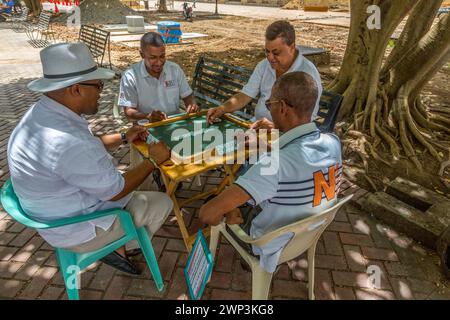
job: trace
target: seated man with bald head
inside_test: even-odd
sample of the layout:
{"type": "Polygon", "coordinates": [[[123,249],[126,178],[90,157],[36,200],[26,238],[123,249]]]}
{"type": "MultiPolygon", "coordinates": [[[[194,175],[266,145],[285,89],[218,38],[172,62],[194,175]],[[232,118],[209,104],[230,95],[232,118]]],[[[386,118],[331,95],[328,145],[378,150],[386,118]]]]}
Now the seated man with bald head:
{"type": "MultiPolygon", "coordinates": [[[[280,130],[280,138],[269,153],[264,155],[242,176],[231,186],[200,208],[200,218],[203,223],[218,225],[226,214],[235,212],[247,202],[254,208],[240,212],[245,220],[242,227],[253,239],[258,238],[265,234],[315,214],[318,214],[331,207],[336,203],[337,190],[342,168],[341,145],[338,137],[332,134],[321,133],[311,118],[315,109],[319,91],[316,81],[306,72],[294,72],[283,75],[275,82],[270,97],[265,104],[272,117],[275,129],[280,130]],[[268,163],[277,170],[267,171],[268,163]]],[[[260,256],[261,266],[269,272],[274,272],[282,249],[291,238],[293,234],[284,234],[263,247],[248,247],[248,252],[260,256]]]]}

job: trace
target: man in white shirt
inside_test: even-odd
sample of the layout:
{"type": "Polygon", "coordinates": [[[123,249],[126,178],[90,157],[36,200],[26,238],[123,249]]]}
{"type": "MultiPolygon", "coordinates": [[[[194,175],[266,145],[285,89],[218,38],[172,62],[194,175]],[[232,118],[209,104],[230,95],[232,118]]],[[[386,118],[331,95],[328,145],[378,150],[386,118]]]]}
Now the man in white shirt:
{"type": "Polygon", "coordinates": [[[295,43],[295,28],[287,21],[276,21],[267,27],[265,37],[265,45],[266,59],[259,62],[249,80],[240,92],[236,94],[219,107],[213,108],[208,111],[208,120],[211,124],[217,118],[226,113],[230,113],[241,109],[253,100],[259,96],[255,112],[255,121],[252,127],[254,129],[259,129],[263,128],[270,129],[274,127],[270,113],[266,110],[265,103],[269,98],[275,81],[283,75],[290,72],[301,71],[310,75],[314,80],[318,89],[318,97],[311,118],[315,120],[319,107],[319,103],[322,92],[322,87],[320,75],[317,69],[312,62],[303,57],[295,43]]]}
{"type": "MultiPolygon", "coordinates": [[[[83,115],[97,114],[98,108],[98,100],[103,87],[103,79],[110,79],[115,75],[112,71],[97,67],[87,46],[81,43],[62,43],[47,47],[40,52],[44,77],[31,82],[28,86],[31,90],[44,93],[40,100],[28,110],[12,133],[8,146],[8,161],[12,184],[24,211],[35,219],[45,221],[77,216],[111,208],[124,208],[130,212],[137,228],[145,226],[150,237],[158,230],[172,210],[172,203],[166,194],[157,192],[132,192],[156,167],[170,157],[170,152],[162,142],[148,146],[151,159],[143,161],[134,169],[122,174],[115,167],[107,149],[114,149],[124,143],[130,143],[136,139],[145,138],[146,132],[145,128],[137,126],[130,128],[127,132],[94,137],[83,115]]],[[[114,215],[98,219],[67,226],[37,231],[53,247],[65,248],[78,252],[87,252],[97,250],[122,236],[123,232],[119,220],[114,215]]],[[[125,250],[122,248],[101,260],[125,272],[138,275],[139,271],[126,257],[125,250]]]]}
{"type": "Polygon", "coordinates": [[[160,34],[153,32],[149,32],[142,37],[140,51],[142,61],[135,64],[122,75],[118,104],[119,106],[124,108],[125,115],[132,121],[147,119],[151,121],[159,121],[167,118],[167,115],[173,115],[181,112],[179,106],[181,97],[185,105],[187,113],[197,112],[199,108],[194,99],[193,92],[188,83],[185,75],[182,69],[176,63],[166,60],[166,48],[163,39],[160,34]]]}
{"type": "MultiPolygon", "coordinates": [[[[280,130],[279,149],[266,154],[232,185],[216,197],[200,208],[200,221],[212,225],[217,225],[227,213],[235,217],[240,215],[238,208],[248,202],[253,206],[259,206],[261,210],[252,210],[243,215],[244,221],[243,228],[253,239],[307,217],[324,211],[336,203],[342,170],[341,147],[339,138],[332,134],[323,134],[311,120],[318,94],[317,84],[311,76],[303,72],[292,72],[284,75],[277,80],[273,88],[271,98],[265,103],[273,119],[275,128],[280,130]],[[271,168],[279,168],[273,172],[265,172],[269,163],[272,163],[271,168]]],[[[291,238],[293,234],[284,234],[262,247],[248,248],[251,253],[260,256],[261,266],[269,272],[274,272],[282,249],[291,238]]],[[[227,223],[233,224],[227,217],[227,223]]]]}

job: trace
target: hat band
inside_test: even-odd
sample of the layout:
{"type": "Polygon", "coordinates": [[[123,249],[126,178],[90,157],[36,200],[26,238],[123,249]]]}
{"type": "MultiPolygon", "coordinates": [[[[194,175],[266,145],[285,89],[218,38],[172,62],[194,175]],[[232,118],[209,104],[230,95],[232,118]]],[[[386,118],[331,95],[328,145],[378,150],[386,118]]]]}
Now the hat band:
{"type": "Polygon", "coordinates": [[[44,74],[44,78],[49,79],[57,79],[73,77],[82,75],[90,73],[97,70],[97,66],[93,66],[95,67],[86,70],[77,72],[64,74],[58,75],[50,75],[44,74]]]}

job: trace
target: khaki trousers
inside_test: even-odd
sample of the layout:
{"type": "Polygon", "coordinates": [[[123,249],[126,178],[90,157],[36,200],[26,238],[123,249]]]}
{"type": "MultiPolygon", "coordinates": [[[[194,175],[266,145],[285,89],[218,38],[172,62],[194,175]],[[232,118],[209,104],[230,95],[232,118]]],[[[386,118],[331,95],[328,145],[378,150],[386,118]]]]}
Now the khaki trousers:
{"type": "MultiPolygon", "coordinates": [[[[143,226],[145,226],[150,238],[156,233],[166,220],[173,208],[173,202],[165,193],[157,192],[138,192],[140,191],[132,193],[134,194],[125,208],[131,215],[137,229],[143,226]]],[[[96,227],[96,237],[89,241],[80,245],[66,249],[68,249],[79,253],[83,253],[97,250],[118,239],[124,235],[119,218],[116,218],[112,226],[106,231],[100,228],[96,227]]],[[[136,241],[132,241],[126,244],[126,250],[137,248],[138,246],[136,241]]]]}

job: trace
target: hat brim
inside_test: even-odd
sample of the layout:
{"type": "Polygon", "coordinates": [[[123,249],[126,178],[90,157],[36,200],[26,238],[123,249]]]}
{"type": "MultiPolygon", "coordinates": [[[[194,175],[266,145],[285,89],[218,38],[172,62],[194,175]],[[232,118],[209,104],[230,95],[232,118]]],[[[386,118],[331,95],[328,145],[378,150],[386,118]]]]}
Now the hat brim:
{"type": "Polygon", "coordinates": [[[111,70],[103,68],[99,68],[91,73],[85,74],[80,76],[63,79],[49,79],[43,78],[32,81],[26,86],[31,90],[37,92],[43,92],[41,93],[49,92],[65,88],[78,83],[91,80],[104,80],[111,79],[115,76],[115,72],[111,70]]]}

